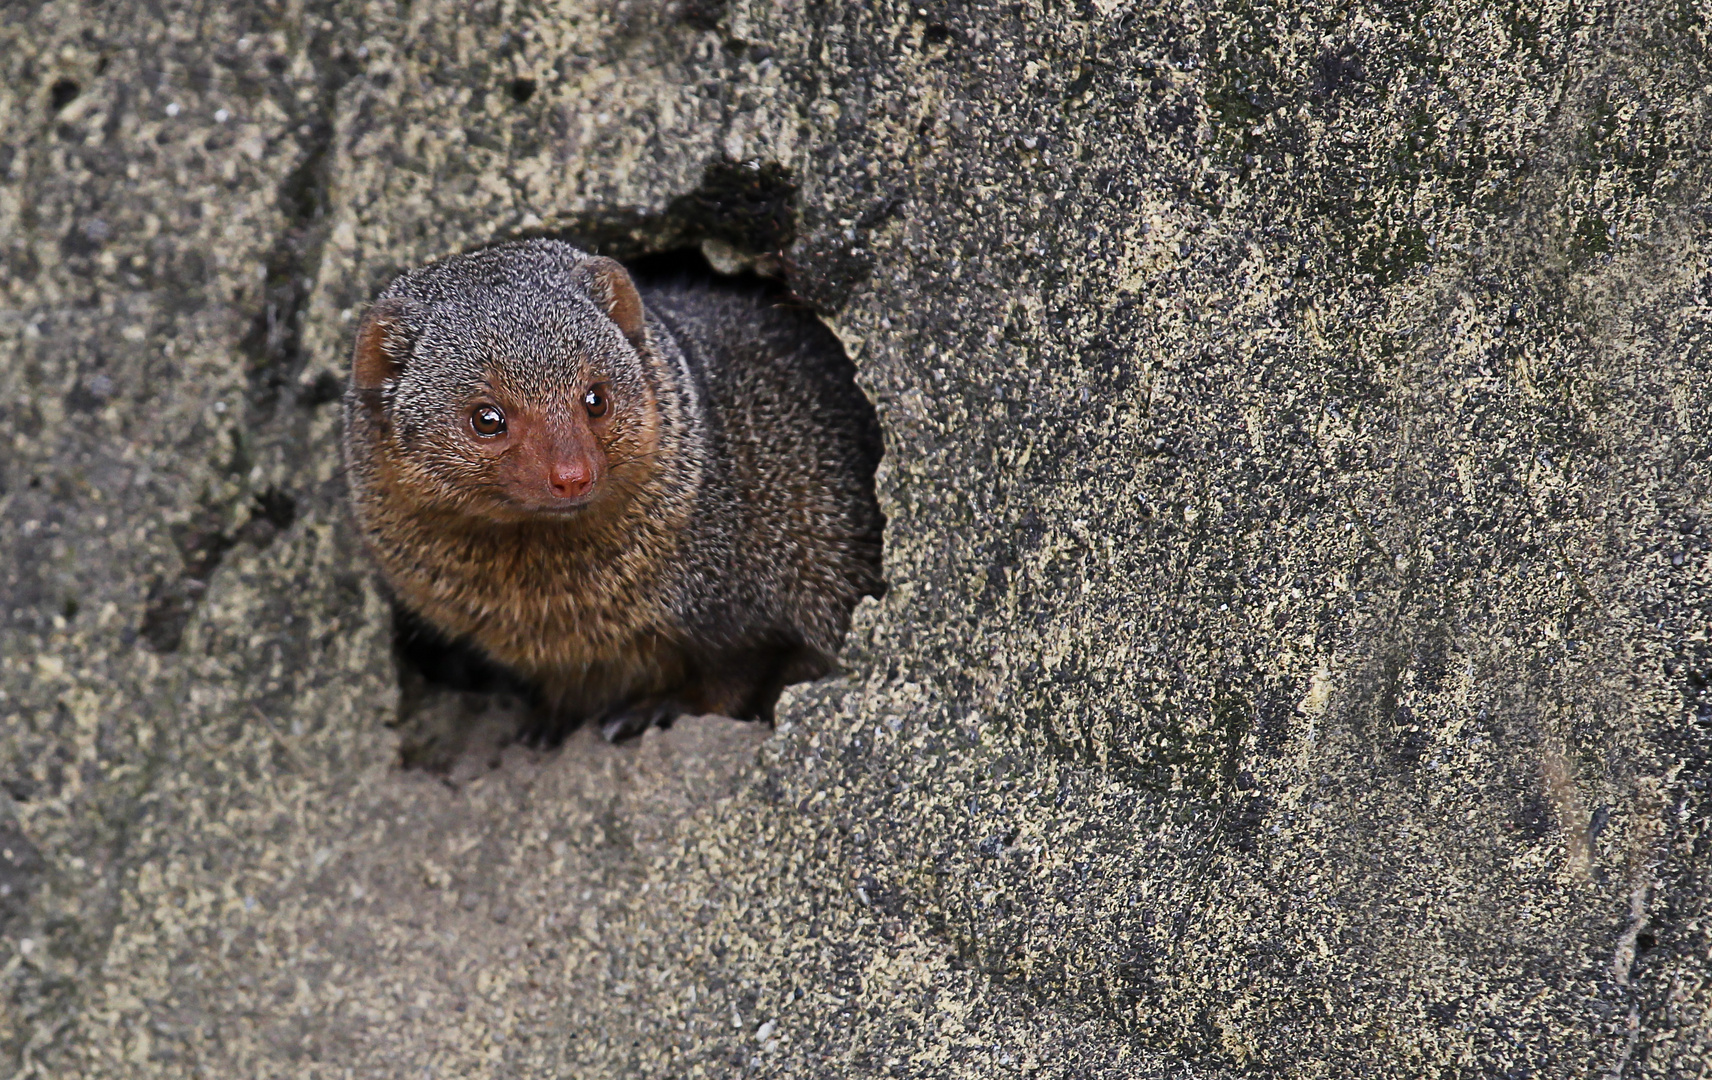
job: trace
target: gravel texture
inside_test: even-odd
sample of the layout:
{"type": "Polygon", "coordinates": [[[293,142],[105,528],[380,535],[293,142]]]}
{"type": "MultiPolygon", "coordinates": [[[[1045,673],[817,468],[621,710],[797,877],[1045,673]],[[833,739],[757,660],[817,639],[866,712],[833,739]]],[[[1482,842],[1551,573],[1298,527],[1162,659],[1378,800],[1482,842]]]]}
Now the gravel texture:
{"type": "Polygon", "coordinates": [[[1622,0],[1591,5],[935,2],[648,0],[146,3],[10,4],[0,19],[0,789],[0,1073],[26,1077],[1678,1077],[1711,1072],[1708,645],[1712,110],[1707,7],[1622,0]],[[615,748],[583,734],[552,754],[471,739],[439,773],[410,754],[423,715],[454,731],[504,730],[504,699],[438,693],[401,727],[388,619],[342,513],[335,397],[355,316],[400,269],[501,238],[565,235],[622,258],[700,246],[714,265],[776,273],[845,340],[886,429],[887,598],[860,609],[841,677],[788,692],[776,730],[705,717],[615,748]]]}

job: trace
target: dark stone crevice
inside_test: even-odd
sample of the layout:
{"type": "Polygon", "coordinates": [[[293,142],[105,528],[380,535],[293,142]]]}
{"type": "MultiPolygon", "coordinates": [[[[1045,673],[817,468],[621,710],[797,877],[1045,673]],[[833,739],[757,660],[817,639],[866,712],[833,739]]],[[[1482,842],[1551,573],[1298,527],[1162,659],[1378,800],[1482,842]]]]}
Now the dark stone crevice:
{"type": "Polygon", "coordinates": [[[326,234],[332,148],[336,132],[334,118],[339,92],[358,73],[353,57],[324,38],[317,38],[310,46],[320,76],[315,97],[299,111],[292,112],[299,149],[297,161],[278,187],[277,200],[286,225],[268,255],[260,308],[253,317],[240,346],[250,359],[251,423],[270,419],[282,388],[291,384],[303,366],[302,335],[306,307],[318,276],[326,234]]]}
{"type": "Polygon", "coordinates": [[[183,562],[178,575],[157,577],[149,588],[144,613],[137,633],[153,651],[164,654],[176,652],[213,575],[231,549],[242,542],[259,549],[268,546],[278,534],[292,526],[297,516],[297,499],[275,486],[253,495],[242,523],[231,530],[222,526],[229,514],[219,506],[206,506],[193,522],[181,529],[175,539],[183,562]]]}
{"type": "MultiPolygon", "coordinates": [[[[307,436],[302,417],[279,413],[283,390],[296,383],[303,368],[303,319],[318,276],[326,234],[335,109],[340,91],[358,72],[353,55],[323,32],[307,46],[318,74],[315,94],[306,104],[284,86],[274,97],[291,118],[300,153],[275,194],[286,225],[267,254],[260,306],[237,346],[249,360],[246,418],[234,435],[234,458],[226,471],[240,477],[249,470],[255,446],[264,441],[302,442],[307,436]]],[[[177,652],[187,627],[229,549],[243,541],[262,548],[296,519],[296,498],[274,486],[251,495],[246,513],[244,491],[219,506],[203,505],[192,524],[176,540],[184,564],[178,575],[157,577],[150,586],[137,634],[154,652],[177,652]],[[224,524],[242,515],[234,527],[224,524]]],[[[287,400],[302,409],[314,409],[339,397],[338,377],[324,373],[287,400]]]]}
{"type": "Polygon", "coordinates": [[[55,81],[50,88],[50,104],[52,111],[56,113],[63,109],[80,95],[82,88],[78,82],[69,78],[62,78],[55,81]]]}

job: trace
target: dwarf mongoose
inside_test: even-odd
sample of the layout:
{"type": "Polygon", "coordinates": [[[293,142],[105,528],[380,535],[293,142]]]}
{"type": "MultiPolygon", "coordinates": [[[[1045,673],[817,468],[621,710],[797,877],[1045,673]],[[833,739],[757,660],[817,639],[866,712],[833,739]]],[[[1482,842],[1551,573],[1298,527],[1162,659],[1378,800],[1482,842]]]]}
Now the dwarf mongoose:
{"type": "Polygon", "coordinates": [[[623,265],[556,241],[530,239],[450,258],[400,276],[382,293],[358,326],[345,405],[345,454],[355,520],[398,605],[450,638],[467,642],[538,688],[540,720],[534,737],[555,741],[578,722],[596,720],[610,739],[633,734],[685,712],[768,719],[781,687],[829,672],[860,597],[881,594],[881,515],[872,488],[881,443],[872,408],[855,385],[850,363],[830,331],[805,314],[779,308],[754,289],[682,281],[639,289],[623,265]]]}

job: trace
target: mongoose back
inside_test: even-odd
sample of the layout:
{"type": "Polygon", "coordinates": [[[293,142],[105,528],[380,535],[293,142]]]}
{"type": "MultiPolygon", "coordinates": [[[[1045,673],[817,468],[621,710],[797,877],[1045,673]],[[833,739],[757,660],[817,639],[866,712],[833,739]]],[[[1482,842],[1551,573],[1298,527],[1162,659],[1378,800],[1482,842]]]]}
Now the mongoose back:
{"type": "Polygon", "coordinates": [[[539,688],[541,725],[533,734],[550,741],[587,719],[615,738],[686,712],[768,719],[782,686],[829,672],[860,597],[880,594],[881,515],[872,490],[881,441],[872,412],[837,341],[821,324],[740,289],[682,283],[639,289],[622,265],[556,241],[531,239],[447,259],[405,274],[385,289],[358,326],[345,405],[345,454],[355,521],[397,604],[450,639],[465,641],[539,688]]]}

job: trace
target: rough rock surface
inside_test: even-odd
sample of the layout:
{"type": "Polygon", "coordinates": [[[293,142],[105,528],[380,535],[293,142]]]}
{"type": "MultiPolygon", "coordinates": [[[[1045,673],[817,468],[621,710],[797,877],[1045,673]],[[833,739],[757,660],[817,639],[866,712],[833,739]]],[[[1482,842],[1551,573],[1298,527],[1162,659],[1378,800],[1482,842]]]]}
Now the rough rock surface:
{"type": "MultiPolygon", "coordinates": [[[[1708,645],[1712,102],[1704,3],[1430,4],[714,0],[110,3],[10,4],[0,28],[0,1071],[25,1077],[1336,1076],[1668,1077],[1709,1072],[1711,649],[1708,645]],[[842,677],[789,693],[776,731],[707,717],[617,748],[584,736],[547,755],[513,748],[442,775],[407,767],[387,621],[342,515],[333,393],[360,305],[400,268],[504,237],[570,235],[623,258],[700,245],[716,266],[770,269],[839,330],[886,427],[887,599],[861,609],[842,677]]],[[[504,702],[439,696],[424,708],[475,723],[504,702]]]]}

